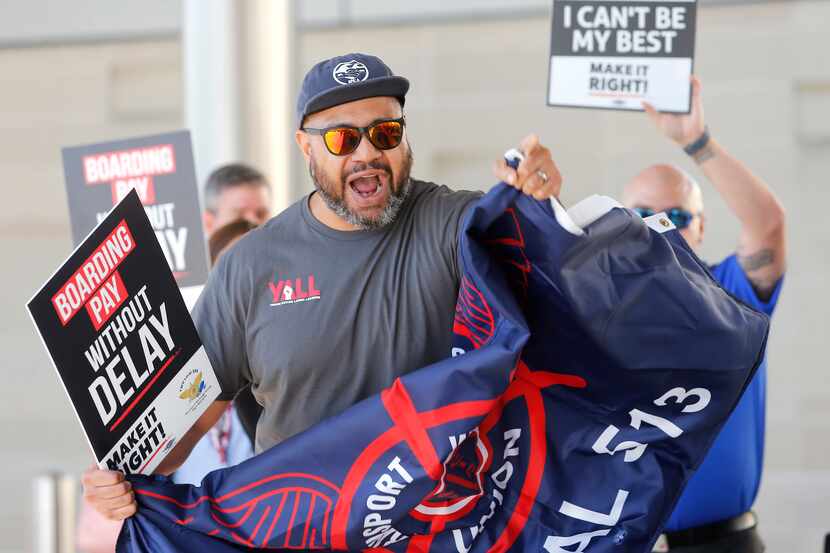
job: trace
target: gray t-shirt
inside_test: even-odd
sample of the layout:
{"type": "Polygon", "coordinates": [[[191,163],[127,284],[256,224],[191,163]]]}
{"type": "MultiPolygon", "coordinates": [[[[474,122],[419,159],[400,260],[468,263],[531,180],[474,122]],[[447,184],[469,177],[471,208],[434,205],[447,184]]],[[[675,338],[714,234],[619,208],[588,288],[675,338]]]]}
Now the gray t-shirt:
{"type": "Polygon", "coordinates": [[[445,358],[450,354],[452,324],[460,276],[456,257],[458,236],[465,208],[481,194],[472,192],[454,192],[445,187],[413,180],[411,192],[394,223],[382,229],[350,232],[333,230],[319,222],[309,211],[307,196],[244,238],[220,258],[192,314],[222,389],[221,400],[230,400],[250,382],[254,396],[264,409],[257,426],[256,451],[262,451],[384,389],[401,375],[445,358]]]}

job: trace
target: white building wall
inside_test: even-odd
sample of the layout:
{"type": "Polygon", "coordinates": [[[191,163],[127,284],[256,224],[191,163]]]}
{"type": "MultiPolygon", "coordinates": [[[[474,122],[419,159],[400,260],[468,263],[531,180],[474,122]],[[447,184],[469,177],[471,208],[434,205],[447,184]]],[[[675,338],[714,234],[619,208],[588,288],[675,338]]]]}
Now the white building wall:
{"type": "Polygon", "coordinates": [[[137,2],[125,0],[28,0],[20,2],[6,0],[0,4],[0,47],[6,47],[47,43],[64,44],[70,41],[81,42],[100,41],[105,39],[118,41],[175,35],[180,31],[182,18],[181,0],[144,0],[137,2]]]}
{"type": "MultiPolygon", "coordinates": [[[[0,492],[17,500],[0,502],[0,553],[24,551],[28,548],[31,477],[51,468],[80,473],[91,461],[76,420],[26,314],[24,303],[71,249],[60,154],[62,146],[172,130],[184,125],[181,53],[178,37],[180,3],[158,12],[160,1],[144,2],[145,15],[128,11],[133,28],[65,16],[62,1],[33,0],[15,4],[15,14],[31,19],[46,12],[51,23],[40,30],[9,22],[7,4],[0,8],[0,161],[3,175],[0,215],[0,377],[0,441],[3,453],[0,492]]],[[[697,68],[703,82],[707,118],[714,135],[770,184],[789,211],[790,268],[771,336],[767,452],[764,481],[757,507],[770,551],[819,552],[822,533],[830,530],[830,395],[825,384],[828,298],[823,286],[830,263],[830,240],[824,206],[830,203],[830,59],[826,55],[830,2],[794,0],[790,2],[706,4],[700,9],[697,68]]],[[[413,82],[406,109],[416,161],[414,175],[461,188],[485,188],[491,184],[490,163],[529,131],[538,132],[553,151],[566,180],[562,198],[569,204],[592,192],[617,194],[623,183],[645,165],[660,161],[676,162],[703,178],[681,153],[656,134],[642,114],[545,108],[549,20],[534,0],[524,3],[523,17],[490,10],[485,18],[463,20],[463,11],[444,21],[434,18],[363,26],[353,13],[369,17],[367,3],[320,1],[335,13],[298,14],[305,25],[297,31],[299,80],[315,60],[342,53],[341,48],[376,53],[413,82]]],[[[710,186],[704,184],[709,222],[704,255],[714,261],[734,250],[738,226],[710,186]]],[[[293,172],[303,182],[291,183],[293,197],[312,188],[296,154],[293,172]]],[[[74,7],[92,13],[104,3],[86,0],[74,7]]]]}

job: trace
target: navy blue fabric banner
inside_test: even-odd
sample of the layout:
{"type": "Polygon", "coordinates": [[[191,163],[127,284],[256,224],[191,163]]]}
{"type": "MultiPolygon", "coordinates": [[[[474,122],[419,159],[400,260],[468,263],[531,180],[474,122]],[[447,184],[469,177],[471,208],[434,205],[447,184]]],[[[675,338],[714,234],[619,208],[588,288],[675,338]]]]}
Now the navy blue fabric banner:
{"type": "Polygon", "coordinates": [[[162,477],[131,476],[140,509],[125,525],[117,545],[120,553],[187,551],[214,553],[262,548],[443,552],[525,551],[613,553],[649,551],[693,469],[697,467],[761,360],[768,332],[768,318],[731,298],[717,283],[675,230],[659,233],[630,211],[615,207],[577,235],[564,229],[549,207],[500,183],[470,209],[459,247],[464,269],[456,313],[452,357],[409,374],[381,393],[236,467],[209,473],[200,487],[177,485],[162,477]]]}

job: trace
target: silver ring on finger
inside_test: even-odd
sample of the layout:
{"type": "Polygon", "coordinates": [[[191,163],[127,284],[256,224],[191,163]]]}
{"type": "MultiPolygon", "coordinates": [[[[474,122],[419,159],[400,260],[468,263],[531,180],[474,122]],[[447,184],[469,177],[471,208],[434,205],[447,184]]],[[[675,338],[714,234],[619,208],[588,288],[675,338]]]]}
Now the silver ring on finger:
{"type": "Polygon", "coordinates": [[[541,170],[537,170],[536,173],[542,181],[543,184],[547,184],[549,177],[545,171],[541,170]]]}

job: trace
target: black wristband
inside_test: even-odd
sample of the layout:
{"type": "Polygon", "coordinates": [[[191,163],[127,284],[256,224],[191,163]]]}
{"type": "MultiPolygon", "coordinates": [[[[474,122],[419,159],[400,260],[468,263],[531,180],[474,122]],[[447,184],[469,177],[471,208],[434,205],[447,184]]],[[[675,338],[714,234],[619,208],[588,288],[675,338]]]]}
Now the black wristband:
{"type": "Polygon", "coordinates": [[[703,149],[708,143],[710,139],[710,135],[709,131],[708,126],[705,126],[702,135],[697,139],[683,148],[684,152],[688,155],[693,157],[703,149]]]}

